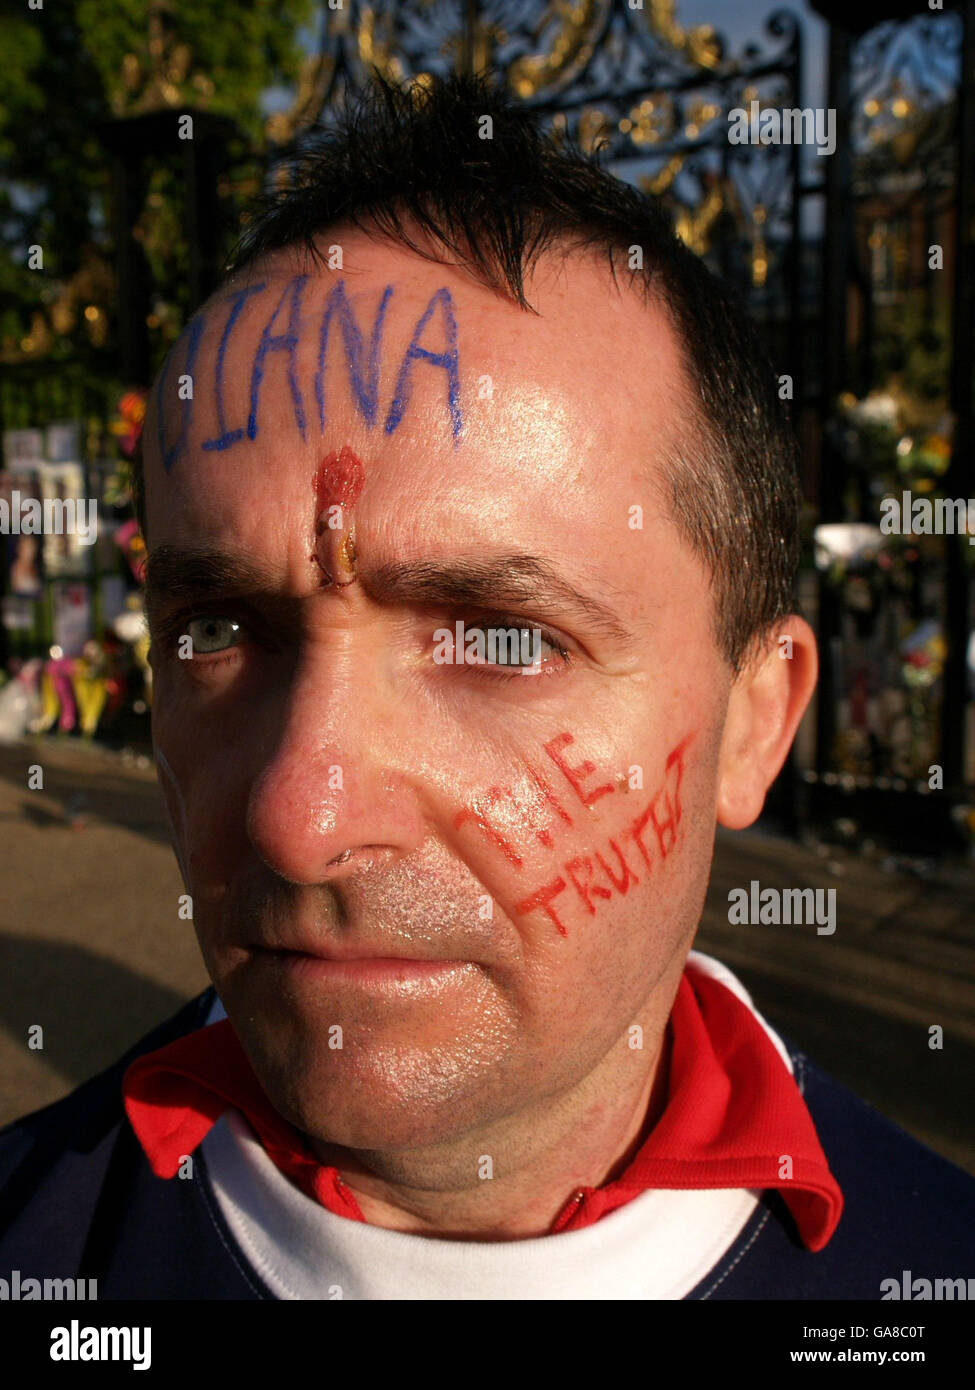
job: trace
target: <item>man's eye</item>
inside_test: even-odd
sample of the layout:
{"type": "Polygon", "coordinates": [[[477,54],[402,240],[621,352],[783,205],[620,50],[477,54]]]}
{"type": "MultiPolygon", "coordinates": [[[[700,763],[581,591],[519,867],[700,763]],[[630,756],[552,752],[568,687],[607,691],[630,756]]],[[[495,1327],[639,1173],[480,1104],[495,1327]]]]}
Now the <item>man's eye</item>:
{"type": "Polygon", "coordinates": [[[468,625],[458,620],[451,629],[441,628],[435,635],[434,661],[479,668],[483,674],[512,675],[551,674],[568,666],[571,654],[556,635],[536,625],[526,626],[502,619],[468,625]]]}
{"type": "Polygon", "coordinates": [[[488,627],[483,625],[476,628],[468,628],[467,633],[475,633],[474,642],[468,644],[468,660],[473,664],[484,664],[517,669],[539,666],[554,652],[563,650],[546,637],[540,628],[488,627]]]}
{"type": "Polygon", "coordinates": [[[194,653],[207,654],[220,652],[241,642],[244,636],[244,630],[240,624],[228,618],[207,616],[194,618],[186,625],[186,631],[192,641],[194,653]]]}

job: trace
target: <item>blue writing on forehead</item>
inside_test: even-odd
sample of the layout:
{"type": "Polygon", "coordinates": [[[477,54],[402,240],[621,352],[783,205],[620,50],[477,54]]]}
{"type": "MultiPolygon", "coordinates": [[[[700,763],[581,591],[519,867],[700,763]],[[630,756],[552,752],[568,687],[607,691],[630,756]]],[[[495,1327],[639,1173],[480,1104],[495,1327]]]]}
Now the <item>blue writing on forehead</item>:
{"type": "MultiPolygon", "coordinates": [[[[164,428],[165,409],[164,392],[173,353],[166,360],[157,390],[158,432],[159,449],[166,472],[170,471],[177,458],[183,451],[186,444],[193,407],[193,395],[182,401],[182,416],[180,433],[175,443],[168,447],[165,443],[164,428]]],[[[192,376],[198,350],[204,327],[204,318],[198,315],[190,323],[186,331],[187,351],[183,374],[192,376]]]]}
{"type": "Polygon", "coordinates": [[[447,370],[448,399],[455,442],[463,426],[463,419],[459,404],[460,387],[459,369],[458,330],[450,290],[443,286],[433,295],[427,308],[416,325],[410,345],[405,355],[385,425],[386,434],[391,434],[401,422],[410,398],[413,363],[420,358],[447,370]],[[442,353],[436,353],[419,346],[419,341],[438,304],[442,308],[447,338],[447,350],[442,353]]]}
{"type": "MultiPolygon", "coordinates": [[[[227,351],[249,298],[267,289],[266,283],[249,286],[226,297],[229,308],[215,356],[214,387],[217,433],[202,443],[202,450],[221,452],[258,437],[259,412],[268,354],[278,352],[287,353],[287,377],[297,426],[303,440],[306,436],[306,412],[297,370],[301,331],[309,323],[301,317],[308,274],[290,279],[263,328],[252,362],[247,427],[227,428],[224,393],[227,351]],[[285,331],[275,332],[280,319],[286,315],[285,331]]],[[[386,285],[378,305],[367,343],[342,280],[328,294],[319,331],[318,358],[314,386],[321,432],[327,424],[326,382],[328,349],[334,320],[340,331],[351,391],[357,410],[370,429],[378,424],[380,371],[385,320],[395,286],[386,285]]],[[[391,435],[402,421],[411,401],[413,365],[419,360],[446,370],[447,398],[455,446],[463,426],[460,397],[458,326],[450,290],[443,286],[435,292],[415,327],[397,376],[395,390],[383,428],[391,435]],[[439,353],[421,345],[421,339],[438,308],[443,320],[446,348],[439,353]]],[[[193,395],[183,402],[179,438],[166,447],[163,397],[172,369],[175,351],[166,359],[157,388],[159,448],[167,473],[186,449],[193,410],[193,395]]],[[[187,343],[183,372],[192,376],[204,330],[213,322],[213,314],[193,318],[182,336],[187,343]]]]}
{"type": "Polygon", "coordinates": [[[215,373],[215,388],[217,419],[220,432],[218,437],[204,441],[202,446],[204,450],[224,450],[244,437],[245,432],[243,427],[227,431],[224,413],[223,392],[223,376],[226,351],[232,332],[247,298],[263,290],[266,284],[250,286],[240,291],[232,297],[232,306],[219,345],[215,373]]]}
{"type": "Polygon", "coordinates": [[[270,352],[285,351],[289,354],[288,379],[294,405],[296,423],[303,440],[305,436],[305,418],[303,402],[295,368],[296,350],[299,338],[301,298],[309,275],[294,277],[286,288],[265,327],[255,357],[251,382],[250,405],[247,433],[249,439],[254,440],[258,434],[257,415],[261,385],[263,380],[265,359],[270,352]],[[290,309],[286,333],[275,335],[271,331],[280,313],[290,298],[290,309]]]}
{"type": "Polygon", "coordinates": [[[384,320],[388,303],[393,291],[393,286],[386,286],[373,326],[367,362],[363,371],[363,339],[355,314],[349,302],[343,281],[339,281],[329,294],[321,328],[318,365],[315,381],[315,391],[318,404],[320,428],[324,431],[326,420],[325,377],[326,367],[326,356],[333,316],[337,315],[342,334],[350,381],[357,405],[370,428],[375,425],[378,405],[379,359],[384,320]]]}

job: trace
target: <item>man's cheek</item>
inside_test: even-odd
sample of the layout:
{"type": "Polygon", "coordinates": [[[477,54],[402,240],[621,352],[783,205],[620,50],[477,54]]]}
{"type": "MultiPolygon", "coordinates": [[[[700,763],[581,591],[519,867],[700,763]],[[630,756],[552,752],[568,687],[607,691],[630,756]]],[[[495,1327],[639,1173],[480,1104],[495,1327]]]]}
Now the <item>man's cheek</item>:
{"type": "Polygon", "coordinates": [[[469,857],[481,874],[503,884],[505,913],[534,936],[548,931],[566,937],[590,924],[660,873],[681,842],[683,819],[682,788],[693,732],[687,732],[671,746],[655,767],[604,768],[585,755],[584,740],[563,729],[544,742],[515,775],[480,789],[452,814],[452,829],[462,853],[469,857]]]}
{"type": "Polygon", "coordinates": [[[154,751],[159,779],[167,806],[178,860],[187,886],[201,899],[213,892],[215,883],[222,883],[239,847],[232,828],[241,821],[231,812],[235,795],[232,766],[216,770],[206,752],[183,724],[182,729],[171,727],[171,721],[153,726],[154,751]],[[220,787],[219,795],[215,795],[214,787],[220,787]]]}

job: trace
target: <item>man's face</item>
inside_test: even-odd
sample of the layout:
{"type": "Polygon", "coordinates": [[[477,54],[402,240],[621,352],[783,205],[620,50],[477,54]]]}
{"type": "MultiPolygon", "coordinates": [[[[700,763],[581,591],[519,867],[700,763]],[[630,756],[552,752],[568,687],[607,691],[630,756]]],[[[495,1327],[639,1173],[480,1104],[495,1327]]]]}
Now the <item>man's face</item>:
{"type": "Polygon", "coordinates": [[[712,600],[706,569],[678,534],[660,498],[686,386],[679,348],[664,314],[613,283],[608,267],[590,258],[546,259],[527,289],[537,317],[450,269],[351,232],[341,237],[345,271],[303,268],[282,254],[212,301],[175,352],[145,432],[149,554],[169,549],[217,552],[203,567],[174,554],[151,592],[155,681],[153,727],[161,777],[204,960],[261,1081],[278,1108],[308,1134],[360,1149],[419,1147],[501,1120],[581,1084],[613,1050],[640,1065],[632,1025],[660,1028],[704,899],[713,843],[718,755],[731,677],[711,637],[712,600]],[[535,675],[477,648],[489,629],[543,627],[535,675]],[[223,585],[214,558],[243,572],[223,585]]]}

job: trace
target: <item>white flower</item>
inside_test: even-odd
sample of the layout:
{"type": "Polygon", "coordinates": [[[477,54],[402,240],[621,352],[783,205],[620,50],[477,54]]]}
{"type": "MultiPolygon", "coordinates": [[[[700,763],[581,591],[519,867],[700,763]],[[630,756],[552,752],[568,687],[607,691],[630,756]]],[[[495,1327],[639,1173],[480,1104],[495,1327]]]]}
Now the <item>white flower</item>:
{"type": "Polygon", "coordinates": [[[850,410],[856,420],[862,424],[885,425],[896,428],[899,414],[899,407],[894,397],[887,392],[872,392],[850,410]]]}

